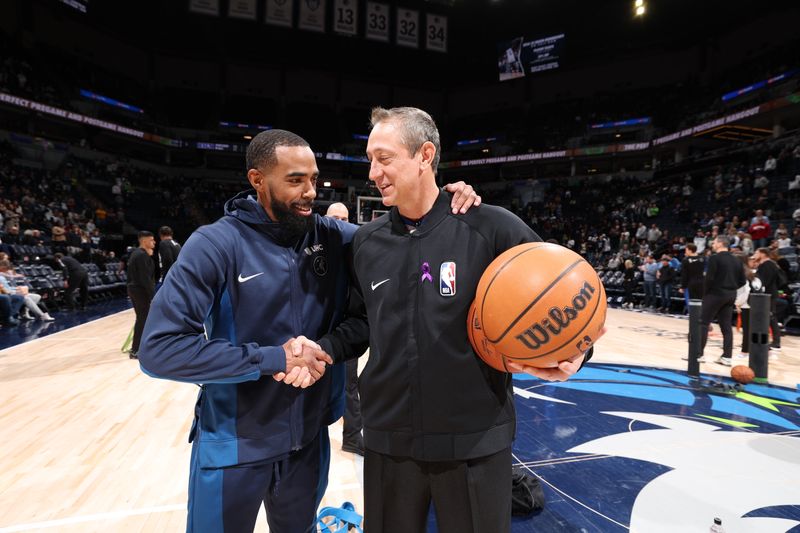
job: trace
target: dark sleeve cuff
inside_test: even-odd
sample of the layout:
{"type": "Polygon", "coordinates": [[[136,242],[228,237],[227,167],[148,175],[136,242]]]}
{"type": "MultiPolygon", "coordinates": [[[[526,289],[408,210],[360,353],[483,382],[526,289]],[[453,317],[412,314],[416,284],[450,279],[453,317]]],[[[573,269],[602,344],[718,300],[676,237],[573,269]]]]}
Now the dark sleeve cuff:
{"type": "Polygon", "coordinates": [[[286,355],[282,346],[276,347],[261,347],[257,349],[260,357],[258,366],[262,375],[272,375],[279,372],[285,372],[286,368],[286,355]]]}

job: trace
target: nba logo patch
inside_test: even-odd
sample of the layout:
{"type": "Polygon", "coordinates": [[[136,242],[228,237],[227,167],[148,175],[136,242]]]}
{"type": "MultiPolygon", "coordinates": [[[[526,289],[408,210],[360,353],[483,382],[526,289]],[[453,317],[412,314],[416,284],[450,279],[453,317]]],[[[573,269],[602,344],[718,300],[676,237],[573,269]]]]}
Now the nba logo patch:
{"type": "Polygon", "coordinates": [[[443,296],[454,296],[456,293],[456,262],[443,262],[440,267],[440,294],[443,296]]]}

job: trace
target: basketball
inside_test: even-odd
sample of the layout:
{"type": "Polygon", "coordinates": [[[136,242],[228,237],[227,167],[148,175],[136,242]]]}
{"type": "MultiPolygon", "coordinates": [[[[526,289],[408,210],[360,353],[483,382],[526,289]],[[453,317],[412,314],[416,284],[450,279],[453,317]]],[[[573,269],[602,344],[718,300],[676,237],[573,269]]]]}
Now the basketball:
{"type": "Polygon", "coordinates": [[[753,381],[755,377],[754,371],[750,367],[743,365],[736,365],[731,370],[731,377],[737,382],[743,384],[747,384],[753,381]]]}
{"type": "Polygon", "coordinates": [[[534,242],[513,247],[496,258],[485,270],[478,285],[475,298],[468,314],[468,337],[475,351],[484,362],[498,370],[508,372],[507,361],[543,368],[558,366],[559,362],[574,357],[588,350],[598,338],[605,322],[607,306],[605,290],[593,267],[578,254],[564,247],[552,243],[534,242]]]}

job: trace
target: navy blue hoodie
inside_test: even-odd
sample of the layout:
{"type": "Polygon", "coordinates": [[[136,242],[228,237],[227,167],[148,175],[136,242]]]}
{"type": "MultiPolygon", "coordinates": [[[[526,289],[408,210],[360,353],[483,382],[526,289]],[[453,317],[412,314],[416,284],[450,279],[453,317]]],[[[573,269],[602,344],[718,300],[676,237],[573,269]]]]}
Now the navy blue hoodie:
{"type": "Polygon", "coordinates": [[[357,226],[314,214],[314,229],[297,242],[287,242],[279,225],[271,221],[250,190],[227,201],[223,218],[192,233],[152,303],[138,355],[142,370],[150,376],[201,384],[192,434],[200,467],[220,467],[266,460],[277,460],[312,441],[323,426],[339,418],[343,411],[344,365],[329,367],[321,380],[305,390],[274,381],[272,374],[285,370],[285,353],[281,345],[291,337],[303,335],[313,340],[325,336],[342,320],[347,298],[349,248],[357,226]]]}

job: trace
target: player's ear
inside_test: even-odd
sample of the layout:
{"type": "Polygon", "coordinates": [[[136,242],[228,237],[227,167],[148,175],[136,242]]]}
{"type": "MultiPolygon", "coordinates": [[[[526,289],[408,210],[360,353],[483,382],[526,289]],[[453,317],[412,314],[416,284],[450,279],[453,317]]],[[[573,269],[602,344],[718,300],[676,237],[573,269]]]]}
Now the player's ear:
{"type": "Polygon", "coordinates": [[[261,189],[263,184],[264,176],[258,169],[249,169],[247,173],[248,180],[253,188],[257,190],[261,189]]]}

